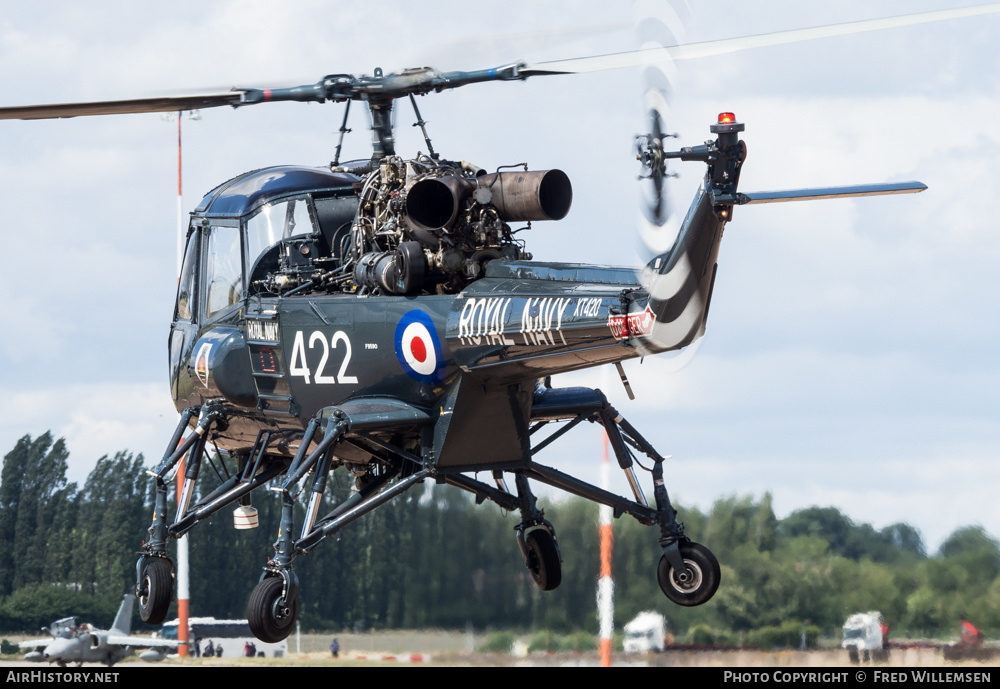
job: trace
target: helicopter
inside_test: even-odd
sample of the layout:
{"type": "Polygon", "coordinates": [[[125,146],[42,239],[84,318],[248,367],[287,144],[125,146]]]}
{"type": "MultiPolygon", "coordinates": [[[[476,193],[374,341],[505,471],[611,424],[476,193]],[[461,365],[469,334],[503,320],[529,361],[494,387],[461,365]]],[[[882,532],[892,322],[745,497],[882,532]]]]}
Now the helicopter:
{"type": "MultiPolygon", "coordinates": [[[[230,485],[183,507],[169,526],[159,496],[151,541],[139,565],[139,595],[145,618],[154,619],[169,599],[170,565],[164,544],[210,514],[278,478],[285,507],[306,489],[311,496],[300,538],[286,519],[273,559],[247,610],[261,635],[286,635],[293,618],[298,583],[290,562],[356,518],[425,479],[441,480],[523,513],[518,538],[530,571],[541,588],[557,585],[559,552],[553,529],[535,507],[528,479],[559,485],[661,528],[661,587],[683,605],[707,601],[719,583],[715,557],[682,536],[664,488],[653,510],[637,488],[632,500],[612,496],[535,463],[530,456],[580,422],[595,420],[607,429],[620,464],[631,475],[633,450],[648,455],[658,469],[663,459],[595,390],[550,388],[545,382],[553,374],[681,348],[701,336],[706,322],[721,231],[736,205],[788,198],[744,194],[736,189],[745,151],[737,138],[742,126],[728,115],[712,125],[715,142],[674,152],[649,144],[644,162],[651,166],[668,157],[705,162],[710,172],[673,250],[652,260],[644,271],[534,263],[508,224],[563,218],[572,199],[568,180],[556,171],[488,172],[433,155],[407,160],[395,156],[389,115],[393,101],[477,81],[538,76],[518,65],[506,65],[490,74],[413,71],[367,77],[339,75],[286,91],[243,90],[208,99],[136,104],[144,110],[63,110],[65,116],[250,104],[278,100],[365,100],[373,110],[375,153],[371,160],[332,165],[329,170],[289,167],[247,173],[213,190],[193,213],[170,345],[171,387],[182,420],[156,473],[158,495],[181,455],[190,452],[182,502],[191,499],[208,439],[238,463],[230,485]],[[316,514],[329,470],[349,470],[358,481],[357,500],[321,518],[316,514]],[[557,421],[568,421],[563,430],[530,448],[530,435],[557,421]],[[496,488],[465,476],[473,471],[500,472],[496,488]],[[504,472],[515,474],[516,491],[502,487],[504,472]],[[527,209],[514,207],[523,195],[527,209]]],[[[798,194],[811,197],[913,192],[921,185],[872,186],[798,194]]]]}

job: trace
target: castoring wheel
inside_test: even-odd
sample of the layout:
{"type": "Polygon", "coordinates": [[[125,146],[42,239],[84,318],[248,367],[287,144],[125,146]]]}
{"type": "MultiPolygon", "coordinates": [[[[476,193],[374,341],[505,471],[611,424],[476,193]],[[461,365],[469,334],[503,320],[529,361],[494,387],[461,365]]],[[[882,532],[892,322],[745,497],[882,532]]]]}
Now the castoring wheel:
{"type": "Polygon", "coordinates": [[[169,562],[160,558],[149,558],[143,568],[138,598],[140,615],[144,622],[155,625],[162,623],[166,616],[171,602],[173,585],[172,568],[169,562]]]}
{"type": "Polygon", "coordinates": [[[691,542],[685,542],[678,545],[687,571],[678,574],[670,564],[665,555],[661,557],[658,567],[657,576],[660,587],[669,600],[682,606],[696,606],[707,602],[717,590],[721,575],[719,563],[710,550],[699,544],[691,542]]]}
{"type": "Polygon", "coordinates": [[[528,568],[537,587],[544,591],[554,590],[561,582],[561,564],[557,547],[554,538],[551,533],[543,528],[539,528],[529,533],[525,539],[525,544],[528,561],[528,568]]]}
{"type": "Polygon", "coordinates": [[[296,597],[289,602],[282,595],[283,579],[279,577],[269,577],[260,582],[254,589],[249,600],[247,610],[247,619],[251,632],[260,640],[266,643],[277,643],[288,637],[292,630],[298,614],[298,602],[296,597]]]}

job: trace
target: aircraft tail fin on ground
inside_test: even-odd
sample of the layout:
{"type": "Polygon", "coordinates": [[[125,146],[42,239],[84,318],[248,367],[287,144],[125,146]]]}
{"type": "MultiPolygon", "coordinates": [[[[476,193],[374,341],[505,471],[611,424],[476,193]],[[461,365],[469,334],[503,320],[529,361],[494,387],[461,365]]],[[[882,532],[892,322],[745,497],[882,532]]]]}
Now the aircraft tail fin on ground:
{"type": "Polygon", "coordinates": [[[122,602],[111,628],[111,631],[117,632],[127,636],[131,629],[132,613],[135,599],[134,595],[129,593],[124,595],[122,602]]]}

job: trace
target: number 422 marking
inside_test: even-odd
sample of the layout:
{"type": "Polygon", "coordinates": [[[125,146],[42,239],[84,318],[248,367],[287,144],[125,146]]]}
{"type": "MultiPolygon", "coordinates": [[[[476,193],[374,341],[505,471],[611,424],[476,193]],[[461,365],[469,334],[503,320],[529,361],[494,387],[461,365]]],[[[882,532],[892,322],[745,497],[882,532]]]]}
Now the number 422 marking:
{"type": "MultiPolygon", "coordinates": [[[[313,331],[309,337],[309,350],[313,349],[318,343],[322,351],[321,359],[314,375],[315,384],[357,384],[359,379],[355,376],[347,375],[347,370],[352,354],[352,347],[348,335],[343,331],[337,331],[331,336],[329,344],[321,331],[313,331]],[[336,376],[324,374],[330,351],[336,349],[339,342],[343,342],[346,350],[343,361],[336,376]]],[[[303,331],[297,331],[294,338],[289,369],[289,375],[294,376],[303,376],[305,384],[310,384],[310,373],[306,357],[305,337],[303,331]]]]}

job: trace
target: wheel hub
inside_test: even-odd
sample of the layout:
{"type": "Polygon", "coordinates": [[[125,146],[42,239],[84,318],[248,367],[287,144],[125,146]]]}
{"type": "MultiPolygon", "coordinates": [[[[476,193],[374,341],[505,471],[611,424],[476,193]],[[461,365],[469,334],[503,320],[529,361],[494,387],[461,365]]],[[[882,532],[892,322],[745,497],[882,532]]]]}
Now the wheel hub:
{"type": "Polygon", "coordinates": [[[685,568],[684,572],[678,572],[674,571],[671,578],[675,588],[679,591],[684,592],[697,588],[701,585],[702,577],[702,573],[700,567],[695,563],[690,560],[684,560],[685,568]]]}
{"type": "Polygon", "coordinates": [[[292,622],[292,607],[286,597],[279,596],[274,602],[271,607],[271,616],[275,623],[279,627],[284,627],[292,622]]]}

